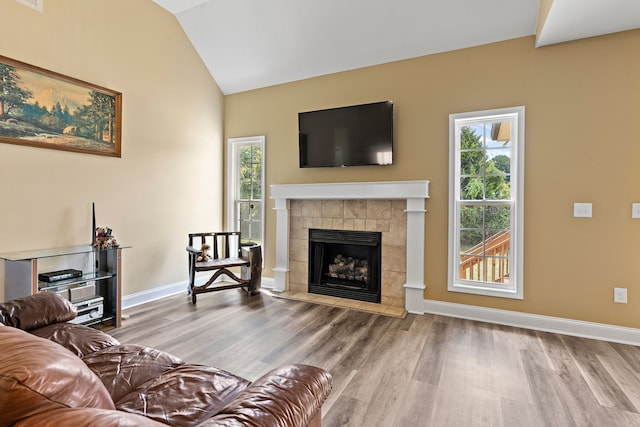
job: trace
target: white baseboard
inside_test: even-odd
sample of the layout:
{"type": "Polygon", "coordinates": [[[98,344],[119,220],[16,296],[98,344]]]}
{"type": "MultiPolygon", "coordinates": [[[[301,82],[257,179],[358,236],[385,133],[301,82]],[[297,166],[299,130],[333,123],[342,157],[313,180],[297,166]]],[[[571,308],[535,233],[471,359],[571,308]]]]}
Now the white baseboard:
{"type": "MultiPolygon", "coordinates": [[[[143,291],[128,295],[122,297],[122,309],[132,308],[139,305],[183,292],[187,295],[188,285],[188,280],[176,283],[162,286],[143,291]]],[[[274,285],[274,279],[263,277],[261,281],[261,287],[268,289],[273,289],[274,285]]],[[[201,285],[206,280],[201,280],[201,285]]]]}
{"type": "Polygon", "coordinates": [[[264,277],[262,277],[261,282],[261,287],[269,289],[273,289],[275,285],[275,281],[274,278],[264,277]]]}
{"type": "Polygon", "coordinates": [[[186,281],[176,283],[162,286],[128,295],[122,297],[122,309],[132,308],[132,307],[173,295],[182,292],[187,294],[188,286],[188,282],[186,281]]]}
{"type": "Polygon", "coordinates": [[[467,305],[431,300],[424,300],[425,313],[443,315],[453,317],[511,326],[581,337],[640,346],[640,329],[554,317],[467,305]]]}

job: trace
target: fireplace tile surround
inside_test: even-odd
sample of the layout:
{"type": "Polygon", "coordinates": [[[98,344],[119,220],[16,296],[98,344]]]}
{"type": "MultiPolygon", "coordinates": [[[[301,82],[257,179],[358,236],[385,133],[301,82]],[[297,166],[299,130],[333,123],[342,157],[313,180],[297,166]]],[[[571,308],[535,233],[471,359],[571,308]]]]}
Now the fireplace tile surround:
{"type": "MultiPolygon", "coordinates": [[[[275,199],[276,221],[276,265],[274,269],[274,292],[287,293],[308,297],[301,299],[313,300],[318,298],[307,293],[308,275],[308,229],[315,228],[346,230],[377,231],[382,232],[382,311],[402,309],[412,313],[424,313],[423,305],[424,295],[424,238],[425,202],[428,197],[429,181],[389,181],[381,182],[271,185],[271,198],[275,199]]],[[[338,301],[337,306],[345,306],[345,301],[338,301]]],[[[319,302],[327,303],[326,298],[319,302]]],[[[347,302],[346,306],[354,306],[347,302]]],[[[364,303],[367,307],[372,303],[364,303]]]]}
{"type": "Polygon", "coordinates": [[[381,304],[391,306],[404,307],[404,297],[403,286],[406,280],[406,217],[404,201],[398,200],[292,200],[290,205],[289,268],[289,290],[297,292],[306,292],[308,284],[308,240],[310,228],[358,231],[377,231],[382,233],[382,299],[381,304]]]}

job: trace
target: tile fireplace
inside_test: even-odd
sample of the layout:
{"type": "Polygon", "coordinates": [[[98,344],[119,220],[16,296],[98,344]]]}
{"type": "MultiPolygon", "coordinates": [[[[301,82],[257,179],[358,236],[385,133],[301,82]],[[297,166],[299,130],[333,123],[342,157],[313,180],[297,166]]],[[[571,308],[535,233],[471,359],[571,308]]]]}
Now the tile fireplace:
{"type": "MultiPolygon", "coordinates": [[[[380,233],[380,304],[401,307],[412,313],[424,313],[424,236],[425,202],[428,197],[429,181],[389,181],[379,182],[271,185],[271,198],[275,199],[276,219],[276,265],[274,269],[274,292],[294,291],[309,292],[310,276],[315,273],[309,267],[309,256],[312,245],[309,240],[310,229],[380,233]]],[[[338,255],[354,258],[354,255],[334,254],[333,259],[338,255]]],[[[357,282],[349,285],[358,286],[357,282]]]]}

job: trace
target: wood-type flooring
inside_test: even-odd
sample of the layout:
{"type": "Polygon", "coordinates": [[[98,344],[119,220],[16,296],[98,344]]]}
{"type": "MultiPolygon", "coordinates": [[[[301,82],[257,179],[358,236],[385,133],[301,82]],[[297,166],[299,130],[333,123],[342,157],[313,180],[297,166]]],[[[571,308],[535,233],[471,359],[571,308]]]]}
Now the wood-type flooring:
{"type": "Polygon", "coordinates": [[[323,408],[323,426],[520,426],[640,426],[640,347],[619,344],[434,315],[409,315],[403,319],[272,297],[267,291],[250,298],[237,289],[202,295],[194,306],[185,293],[124,310],[122,328],[108,331],[121,342],[147,345],[172,353],[187,362],[212,365],[253,381],[275,367],[293,363],[304,363],[323,367],[333,375],[333,390],[323,408]]]}

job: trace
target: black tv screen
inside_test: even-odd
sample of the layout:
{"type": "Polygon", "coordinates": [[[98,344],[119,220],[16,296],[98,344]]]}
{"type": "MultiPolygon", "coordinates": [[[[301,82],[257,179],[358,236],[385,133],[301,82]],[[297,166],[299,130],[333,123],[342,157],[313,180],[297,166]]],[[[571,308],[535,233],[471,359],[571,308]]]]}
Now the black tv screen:
{"type": "Polygon", "coordinates": [[[393,163],[393,101],[383,101],[374,103],[298,113],[299,145],[299,159],[301,168],[320,167],[335,167],[377,165],[389,165],[393,163]]]}

